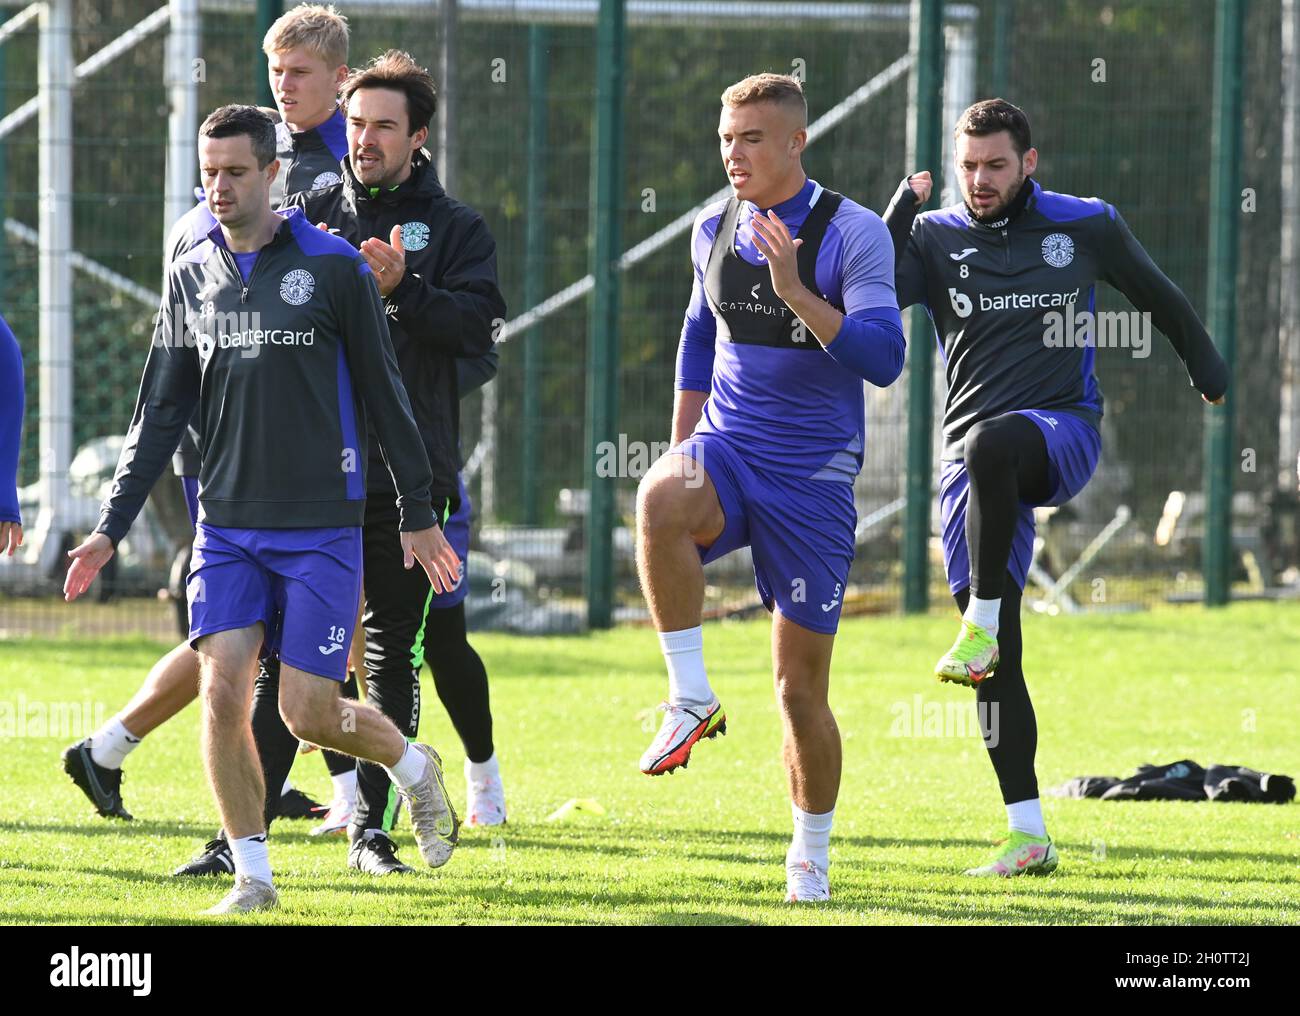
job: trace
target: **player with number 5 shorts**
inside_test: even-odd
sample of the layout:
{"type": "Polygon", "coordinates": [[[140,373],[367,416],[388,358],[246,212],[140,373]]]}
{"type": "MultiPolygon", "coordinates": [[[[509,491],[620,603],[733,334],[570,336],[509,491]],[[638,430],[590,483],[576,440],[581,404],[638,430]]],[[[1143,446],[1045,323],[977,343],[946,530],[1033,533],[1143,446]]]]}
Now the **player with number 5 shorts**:
{"type": "Polygon", "coordinates": [[[641,771],[654,776],[686,766],[698,741],[725,731],[726,716],[705,672],[701,626],[705,564],[745,546],[751,549],[757,590],[773,617],[773,658],[795,832],[786,857],[788,901],[828,899],[829,836],[841,773],[841,742],[827,699],[832,648],[855,550],[856,511],[852,491],[866,448],[863,381],[885,388],[902,372],[904,344],[893,286],[893,253],[886,227],[875,213],[807,178],[800,161],[807,141],[807,105],[798,79],[761,73],[724,91],[717,139],[732,195],[704,209],[691,231],[694,285],[679,345],[671,450],[645,475],[638,494],[637,556],[640,577],[668,669],[669,693],[664,721],[641,762],[641,771]]]}

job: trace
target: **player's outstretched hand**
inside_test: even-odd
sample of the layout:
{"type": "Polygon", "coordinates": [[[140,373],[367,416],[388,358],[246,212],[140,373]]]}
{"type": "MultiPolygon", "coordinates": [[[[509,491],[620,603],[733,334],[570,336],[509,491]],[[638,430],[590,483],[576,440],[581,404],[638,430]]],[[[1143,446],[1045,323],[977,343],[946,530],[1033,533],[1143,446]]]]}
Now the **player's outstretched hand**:
{"type": "Polygon", "coordinates": [[[410,569],[417,561],[428,575],[436,593],[440,594],[451,591],[459,581],[461,565],[460,560],[439,528],[435,526],[424,530],[399,533],[404,555],[404,567],[410,569]]]}
{"type": "Polygon", "coordinates": [[[0,522],[0,553],[7,553],[11,558],[17,549],[22,545],[23,537],[23,531],[21,523],[13,522],[0,522]]]}
{"type": "Polygon", "coordinates": [[[103,567],[111,558],[115,552],[111,540],[103,533],[95,533],[88,537],[82,544],[68,552],[72,562],[65,578],[64,591],[66,601],[72,601],[85,592],[103,567]]]}
{"type": "Polygon", "coordinates": [[[917,198],[918,205],[923,205],[928,199],[931,193],[933,184],[931,175],[929,171],[920,171],[911,175],[908,180],[910,186],[917,198]]]}

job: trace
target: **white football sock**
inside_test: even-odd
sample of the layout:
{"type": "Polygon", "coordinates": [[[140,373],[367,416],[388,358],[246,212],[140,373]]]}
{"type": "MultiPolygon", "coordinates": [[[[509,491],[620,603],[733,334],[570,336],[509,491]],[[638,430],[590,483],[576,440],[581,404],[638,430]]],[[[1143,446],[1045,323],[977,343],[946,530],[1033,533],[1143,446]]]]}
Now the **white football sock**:
{"type": "Polygon", "coordinates": [[[355,804],[357,784],[357,772],[355,766],[341,774],[331,776],[333,787],[333,800],[338,801],[347,801],[355,804]]]}
{"type": "Polygon", "coordinates": [[[992,636],[996,638],[1001,602],[1001,598],[989,599],[983,599],[972,595],[963,616],[965,620],[982,627],[992,636]]]}
{"type": "Polygon", "coordinates": [[[124,759],[143,740],[132,735],[122,723],[118,715],[116,716],[90,738],[90,752],[92,759],[97,765],[111,769],[119,769],[124,759]]]}
{"type": "Polygon", "coordinates": [[[811,861],[824,871],[829,869],[829,846],[834,810],[821,814],[807,813],[792,803],[794,834],[788,854],[789,859],[811,861]]]}
{"type": "Polygon", "coordinates": [[[403,790],[408,790],[417,784],[424,775],[428,760],[426,756],[416,748],[414,744],[408,743],[402,756],[393,767],[385,767],[394,783],[403,790]]]}
{"type": "Polygon", "coordinates": [[[229,844],[234,862],[236,874],[241,874],[272,885],[272,874],[268,856],[267,834],[263,832],[247,837],[230,839],[229,844]]]}
{"type": "Polygon", "coordinates": [[[1046,836],[1045,824],[1041,808],[1040,799],[1035,798],[1006,805],[1010,829],[1039,837],[1046,836]]]}
{"type": "Polygon", "coordinates": [[[669,702],[673,705],[711,705],[714,700],[714,694],[709,684],[704,666],[702,625],[685,630],[659,633],[659,640],[668,670],[669,684],[669,702]]]}
{"type": "Polygon", "coordinates": [[[481,763],[474,763],[466,757],[465,768],[465,776],[467,781],[480,782],[490,779],[499,783],[499,766],[495,751],[489,759],[481,763]]]}

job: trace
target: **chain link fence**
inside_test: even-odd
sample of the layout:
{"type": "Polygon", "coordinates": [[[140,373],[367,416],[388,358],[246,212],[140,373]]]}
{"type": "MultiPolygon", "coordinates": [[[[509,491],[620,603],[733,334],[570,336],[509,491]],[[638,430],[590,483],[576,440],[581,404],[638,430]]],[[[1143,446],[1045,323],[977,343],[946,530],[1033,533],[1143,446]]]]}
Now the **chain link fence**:
{"type": "MultiPolygon", "coordinates": [[[[802,76],[813,120],[830,115],[804,159],[810,176],[882,212],[906,166],[908,4],[629,3],[623,132],[626,173],[620,200],[623,246],[638,252],[621,277],[617,440],[606,450],[616,488],[615,620],[645,618],[632,563],[632,512],[637,479],[668,440],[676,345],[691,284],[687,228],[669,228],[725,185],[714,137],[721,90],[758,69],[802,76]]],[[[1060,1],[986,0],[948,5],[946,120],[970,100],[1000,93],[1027,110],[1041,157],[1037,177],[1045,188],[1108,199],[1204,317],[1214,4],[1208,0],[1060,1]]],[[[497,240],[500,277],[512,320],[587,276],[596,3],[476,2],[453,5],[345,3],[354,65],[394,45],[408,50],[445,83],[437,159],[451,193],[482,211],[497,240]]],[[[160,286],[168,96],[162,77],[167,27],[150,0],[78,0],[71,43],[79,66],[152,17],[159,23],[77,84],[67,154],[73,165],[73,504],[58,539],[78,539],[93,522],[134,403],[160,286]]],[[[587,311],[581,295],[541,314],[502,343],[498,380],[462,403],[462,438],[475,510],[469,625],[527,632],[578,630],[584,622],[587,311]]],[[[1088,490],[1039,526],[1043,541],[1031,599],[1044,609],[1128,609],[1199,597],[1203,407],[1167,342],[1153,331],[1148,356],[1103,349],[1096,359],[1106,401],[1103,462],[1088,490]]],[[[1234,519],[1238,592],[1295,582],[1295,473],[1279,482],[1279,421],[1285,374],[1279,351],[1281,276],[1282,1],[1252,3],[1246,30],[1238,367],[1238,445],[1242,452],[1234,519]]],[[[179,612],[166,595],[175,549],[188,540],[178,482],[167,475],[115,564],[86,603],[61,603],[61,571],[0,563],[0,632],[175,632],[179,612]]],[[[39,477],[38,136],[35,116],[0,138],[0,307],[23,346],[28,409],[19,481],[30,532],[39,477]]],[[[867,463],[856,487],[861,537],[845,612],[894,611],[899,601],[906,452],[906,381],[867,394],[867,463]]],[[[251,3],[203,3],[197,89],[201,114],[225,102],[257,100],[258,35],[251,3]]],[[[12,114],[36,94],[38,25],[34,19],[0,44],[0,114],[12,114]]],[[[709,567],[708,615],[742,615],[760,610],[744,553],[709,567]]],[[[932,603],[947,601],[937,543],[933,543],[932,603]]],[[[1129,309],[1121,296],[1100,285],[1097,310],[1129,309]]]]}

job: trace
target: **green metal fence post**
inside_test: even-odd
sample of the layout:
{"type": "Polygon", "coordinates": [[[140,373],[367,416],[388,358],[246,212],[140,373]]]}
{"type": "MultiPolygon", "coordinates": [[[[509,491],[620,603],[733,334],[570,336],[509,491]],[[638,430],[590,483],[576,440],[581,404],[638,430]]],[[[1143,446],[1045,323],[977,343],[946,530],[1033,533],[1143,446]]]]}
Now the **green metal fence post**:
{"type": "MultiPolygon", "coordinates": [[[[525,227],[524,308],[532,308],[542,299],[545,282],[545,224],[544,220],[545,166],[549,67],[547,50],[548,34],[545,25],[534,24],[529,27],[529,115],[527,141],[527,181],[526,206],[529,212],[525,227]]],[[[526,525],[539,525],[540,400],[539,395],[543,324],[538,322],[523,337],[523,457],[522,462],[523,520],[526,525]]]]}
{"type": "MultiPolygon", "coordinates": [[[[1244,0],[1217,0],[1210,192],[1210,228],[1208,262],[1208,327],[1231,373],[1235,364],[1236,286],[1240,205],[1239,170],[1242,111],[1242,45],[1245,10],[1244,0]]],[[[1232,557],[1231,539],[1234,454],[1234,394],[1230,387],[1224,406],[1205,407],[1205,534],[1203,543],[1204,601],[1208,607],[1229,603],[1232,557]]]]}
{"type": "MultiPolygon", "coordinates": [[[[931,323],[923,307],[912,308],[909,333],[908,435],[904,553],[903,607],[907,613],[923,612],[928,606],[928,544],[930,535],[933,413],[932,382],[934,351],[931,323]]],[[[927,169],[934,175],[936,194],[943,178],[941,108],[943,76],[943,0],[912,0],[911,37],[912,68],[909,77],[909,104],[914,116],[914,137],[908,171],[927,169]]]]}
{"type": "Polygon", "coordinates": [[[622,122],[624,32],[624,0],[600,0],[597,29],[596,108],[591,160],[590,270],[595,282],[589,313],[586,409],[586,483],[589,494],[586,540],[586,592],[588,625],[593,628],[609,627],[612,621],[613,591],[612,535],[616,478],[597,476],[596,465],[602,443],[616,441],[617,412],[619,291],[616,261],[620,253],[620,197],[623,179],[622,122]]]}
{"type": "Polygon", "coordinates": [[[1009,66],[1011,57],[1010,36],[1010,28],[1013,0],[994,0],[992,12],[992,43],[989,48],[991,63],[989,82],[991,96],[1005,98],[1009,85],[1009,66]]]}

